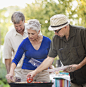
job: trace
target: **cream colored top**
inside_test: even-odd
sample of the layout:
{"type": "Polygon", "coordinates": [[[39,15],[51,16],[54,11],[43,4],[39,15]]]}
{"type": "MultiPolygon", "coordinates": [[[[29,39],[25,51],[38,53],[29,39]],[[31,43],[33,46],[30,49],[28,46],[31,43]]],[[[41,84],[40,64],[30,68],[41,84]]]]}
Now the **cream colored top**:
{"type": "MultiPolygon", "coordinates": [[[[28,36],[27,33],[26,29],[25,28],[23,36],[17,32],[16,31],[14,27],[13,29],[12,29],[9,31],[7,33],[5,37],[4,44],[4,48],[3,52],[4,50],[3,55],[4,59],[7,59],[14,58],[15,55],[18,48],[18,47],[23,40],[24,39],[28,36]]],[[[17,67],[17,68],[21,68],[23,61],[23,57],[18,64],[17,67]]],[[[24,55],[23,54],[23,56],[24,56],[24,55]]]]}

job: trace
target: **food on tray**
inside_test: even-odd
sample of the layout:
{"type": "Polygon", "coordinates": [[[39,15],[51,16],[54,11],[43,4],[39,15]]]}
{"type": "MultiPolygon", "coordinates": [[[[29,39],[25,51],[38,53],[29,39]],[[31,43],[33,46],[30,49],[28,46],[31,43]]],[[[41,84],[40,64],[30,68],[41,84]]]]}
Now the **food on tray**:
{"type": "Polygon", "coordinates": [[[44,83],[42,82],[34,82],[36,81],[32,82],[33,83],[44,83]]]}
{"type": "Polygon", "coordinates": [[[34,79],[30,77],[28,78],[27,79],[27,83],[31,83],[33,80],[34,79]]]}
{"type": "MultiPolygon", "coordinates": [[[[30,83],[49,83],[47,82],[39,82],[33,81],[30,83]]],[[[29,83],[27,82],[14,82],[17,83],[29,83]]]]}
{"type": "Polygon", "coordinates": [[[17,83],[28,83],[26,82],[14,82],[17,83]]]}

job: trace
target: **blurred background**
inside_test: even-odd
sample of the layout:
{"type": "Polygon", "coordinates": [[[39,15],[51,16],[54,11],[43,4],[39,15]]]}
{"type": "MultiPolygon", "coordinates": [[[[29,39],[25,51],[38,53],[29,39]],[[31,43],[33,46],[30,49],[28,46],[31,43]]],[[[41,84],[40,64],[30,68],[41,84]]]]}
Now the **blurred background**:
{"type": "MultiPolygon", "coordinates": [[[[24,14],[26,19],[26,24],[29,19],[38,19],[42,25],[41,31],[43,35],[47,36],[48,37],[52,40],[52,38],[54,34],[54,32],[50,31],[48,31],[48,27],[50,24],[50,17],[56,14],[65,14],[70,20],[70,24],[75,25],[86,27],[86,0],[2,0],[0,3],[0,87],[9,87],[9,85],[8,85],[5,77],[6,73],[5,64],[4,66],[3,52],[3,48],[4,38],[6,34],[13,26],[12,22],[11,21],[11,15],[16,11],[20,11],[24,14]]],[[[56,68],[58,66],[57,64],[57,60],[60,58],[56,57],[53,63],[53,64],[56,68]]]]}

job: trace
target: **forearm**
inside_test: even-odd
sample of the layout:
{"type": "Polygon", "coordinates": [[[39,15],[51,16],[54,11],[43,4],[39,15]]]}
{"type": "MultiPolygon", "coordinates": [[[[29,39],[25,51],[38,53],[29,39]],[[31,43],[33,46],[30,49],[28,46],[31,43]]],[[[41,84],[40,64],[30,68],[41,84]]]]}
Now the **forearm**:
{"type": "Polygon", "coordinates": [[[7,72],[7,75],[10,71],[11,61],[11,57],[10,59],[5,59],[5,64],[7,72]]]}
{"type": "Polygon", "coordinates": [[[74,72],[74,71],[79,69],[83,67],[86,63],[86,57],[82,60],[84,61],[82,61],[78,64],[73,64],[66,68],[64,71],[69,72],[74,72]]]}
{"type": "Polygon", "coordinates": [[[14,69],[16,68],[16,64],[15,63],[11,63],[11,66],[9,74],[6,75],[7,81],[8,83],[15,82],[14,75],[14,69]]]}
{"type": "Polygon", "coordinates": [[[86,63],[86,57],[82,60],[84,61],[82,61],[78,64],[79,68],[83,67],[86,63]]]}
{"type": "Polygon", "coordinates": [[[8,72],[12,75],[14,75],[14,71],[16,67],[16,64],[14,63],[11,64],[10,72],[8,72]]]}
{"type": "Polygon", "coordinates": [[[55,58],[47,57],[37,69],[35,69],[36,73],[42,72],[41,71],[46,69],[47,68],[51,65],[53,64],[51,63],[55,60],[53,59],[55,58]]]}

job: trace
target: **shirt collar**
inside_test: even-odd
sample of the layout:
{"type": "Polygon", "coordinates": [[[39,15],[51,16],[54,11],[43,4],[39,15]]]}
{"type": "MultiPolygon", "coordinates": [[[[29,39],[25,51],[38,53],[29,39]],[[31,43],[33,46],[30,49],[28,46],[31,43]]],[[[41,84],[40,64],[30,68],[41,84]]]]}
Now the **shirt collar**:
{"type": "Polygon", "coordinates": [[[18,34],[15,28],[14,29],[14,36],[16,36],[18,34]]]}
{"type": "Polygon", "coordinates": [[[76,32],[76,30],[74,26],[73,25],[69,25],[70,29],[69,34],[69,39],[74,36],[75,36],[76,32]]]}
{"type": "Polygon", "coordinates": [[[27,33],[26,27],[25,25],[24,33],[27,33]]]}
{"type": "MultiPolygon", "coordinates": [[[[75,37],[76,31],[76,30],[74,26],[73,25],[69,25],[70,29],[69,31],[69,35],[68,40],[70,40],[74,35],[75,37]]],[[[65,37],[65,36],[59,39],[62,39],[66,42],[67,41],[65,37]]]]}

